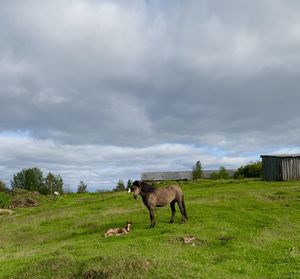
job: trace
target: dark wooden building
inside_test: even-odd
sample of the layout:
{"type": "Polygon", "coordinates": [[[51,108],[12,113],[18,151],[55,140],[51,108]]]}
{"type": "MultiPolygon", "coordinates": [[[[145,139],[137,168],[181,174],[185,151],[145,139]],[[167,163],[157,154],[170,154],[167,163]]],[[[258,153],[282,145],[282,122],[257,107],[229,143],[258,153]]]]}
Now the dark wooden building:
{"type": "Polygon", "coordinates": [[[281,154],[277,155],[261,155],[262,161],[262,170],[263,180],[272,181],[279,181],[296,180],[300,180],[300,154],[281,154]]]}

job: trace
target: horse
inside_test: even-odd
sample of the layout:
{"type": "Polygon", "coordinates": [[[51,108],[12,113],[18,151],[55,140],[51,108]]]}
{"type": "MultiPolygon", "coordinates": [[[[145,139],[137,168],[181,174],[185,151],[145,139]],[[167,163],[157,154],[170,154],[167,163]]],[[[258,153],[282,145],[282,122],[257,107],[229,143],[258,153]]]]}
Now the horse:
{"type": "Polygon", "coordinates": [[[109,237],[114,235],[118,236],[120,235],[129,233],[130,230],[132,225],[132,222],[127,222],[126,226],[122,228],[111,228],[107,230],[104,234],[105,237],[109,237]]]}
{"type": "Polygon", "coordinates": [[[154,228],[156,224],[154,213],[154,207],[163,207],[169,204],[171,209],[171,216],[170,223],[174,223],[174,218],[176,210],[175,209],[175,203],[177,203],[179,207],[181,214],[181,219],[183,224],[188,219],[185,206],[183,192],[180,187],[176,185],[172,185],[164,188],[157,189],[153,187],[153,186],[142,181],[135,181],[132,188],[133,196],[136,199],[138,195],[141,195],[144,204],[147,208],[149,210],[151,223],[150,228],[154,228]]]}

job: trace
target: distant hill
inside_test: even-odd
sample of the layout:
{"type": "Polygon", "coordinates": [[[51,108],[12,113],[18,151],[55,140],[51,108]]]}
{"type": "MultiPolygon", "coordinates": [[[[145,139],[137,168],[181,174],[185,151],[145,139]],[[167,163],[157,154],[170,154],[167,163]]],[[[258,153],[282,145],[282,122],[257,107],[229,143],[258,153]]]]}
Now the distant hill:
{"type": "MultiPolygon", "coordinates": [[[[179,181],[188,181],[192,180],[192,171],[178,171],[176,172],[143,172],[141,175],[141,180],[146,181],[166,181],[170,180],[179,181]]],[[[208,179],[213,172],[219,172],[219,170],[202,170],[202,177],[208,179]]],[[[236,170],[231,169],[226,171],[228,172],[230,177],[233,177],[234,173],[236,170]]]]}

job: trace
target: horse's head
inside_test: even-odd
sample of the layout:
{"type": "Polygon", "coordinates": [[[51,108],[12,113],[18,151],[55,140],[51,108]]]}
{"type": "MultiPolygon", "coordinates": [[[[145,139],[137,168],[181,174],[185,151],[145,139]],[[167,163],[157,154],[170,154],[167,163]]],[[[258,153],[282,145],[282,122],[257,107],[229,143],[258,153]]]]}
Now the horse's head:
{"type": "Polygon", "coordinates": [[[134,199],[135,197],[135,200],[140,193],[141,191],[141,188],[140,181],[134,181],[132,185],[133,185],[132,190],[134,199]]]}

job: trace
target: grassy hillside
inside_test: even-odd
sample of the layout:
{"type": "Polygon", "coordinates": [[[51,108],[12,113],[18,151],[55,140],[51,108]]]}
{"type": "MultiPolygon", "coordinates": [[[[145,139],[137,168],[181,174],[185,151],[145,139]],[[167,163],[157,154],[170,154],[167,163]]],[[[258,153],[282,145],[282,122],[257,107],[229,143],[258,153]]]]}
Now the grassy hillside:
{"type": "Polygon", "coordinates": [[[181,225],[178,207],[174,224],[169,224],[170,208],[160,208],[156,209],[157,225],[155,229],[149,229],[149,215],[140,198],[136,201],[128,192],[73,195],[62,196],[55,200],[45,200],[40,207],[17,209],[13,216],[0,216],[0,278],[185,278],[281,278],[300,278],[300,182],[268,183],[260,181],[205,181],[192,183],[180,183],[185,193],[186,206],[189,217],[188,223],[181,225]],[[103,237],[103,233],[107,228],[123,226],[128,219],[133,222],[132,231],[127,235],[108,238],[103,237]],[[183,244],[182,238],[191,234],[197,238],[194,246],[183,244]]]}

